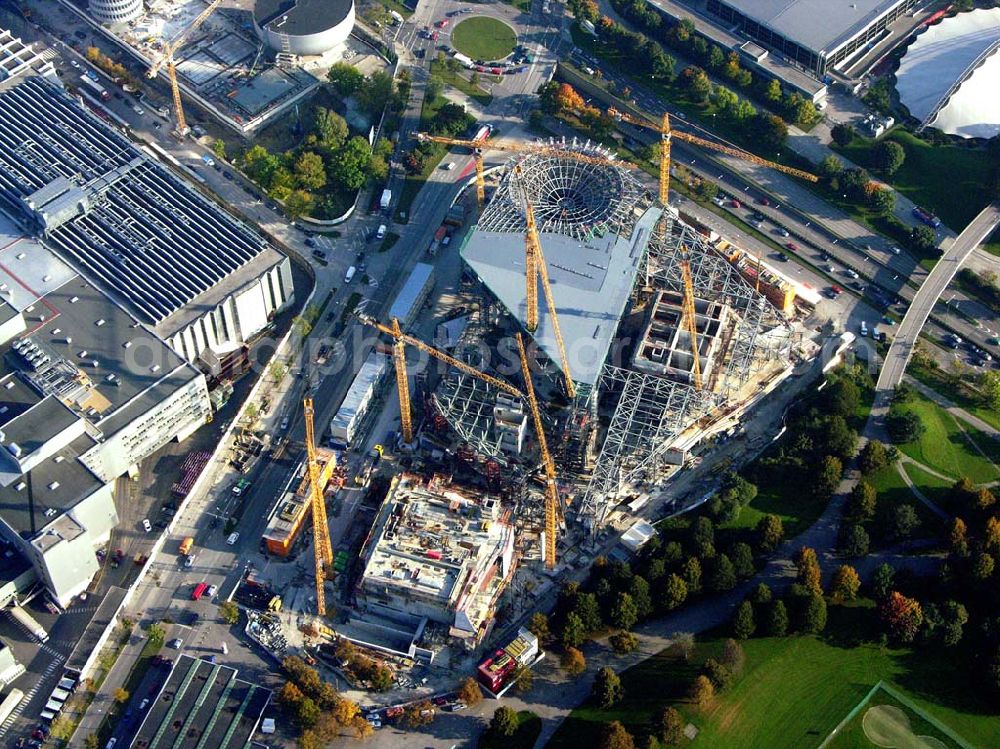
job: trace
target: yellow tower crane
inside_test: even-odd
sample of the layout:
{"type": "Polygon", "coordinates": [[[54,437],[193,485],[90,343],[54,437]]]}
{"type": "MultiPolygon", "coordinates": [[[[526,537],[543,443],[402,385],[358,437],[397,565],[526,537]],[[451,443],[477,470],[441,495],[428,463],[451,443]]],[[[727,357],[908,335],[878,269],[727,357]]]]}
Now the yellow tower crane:
{"type": "MultiPolygon", "coordinates": [[[[575,389],[564,342],[560,327],[554,298],[549,280],[547,266],[539,237],[532,204],[527,192],[522,185],[521,189],[526,219],[526,236],[525,240],[526,256],[526,327],[529,332],[535,332],[538,324],[538,309],[537,286],[540,277],[548,311],[551,319],[553,334],[556,340],[565,379],[567,395],[571,398],[575,397],[575,389]]],[[[517,164],[514,171],[519,181],[522,175],[521,165],[517,164]]]]}
{"type": "Polygon", "coordinates": [[[326,615],[325,596],[325,588],[326,570],[333,562],[332,546],[330,537],[320,469],[316,454],[314,439],[314,411],[312,397],[307,397],[302,401],[305,420],[305,439],[307,451],[307,468],[310,480],[310,491],[313,526],[316,587],[317,614],[321,617],[326,615]]]}
{"type": "Polygon", "coordinates": [[[559,502],[554,461],[548,449],[539,407],[536,398],[525,348],[521,334],[517,333],[516,338],[528,402],[532,415],[546,477],[545,482],[544,525],[545,532],[544,553],[544,563],[549,570],[556,566],[556,543],[558,528],[558,513],[562,510],[559,502]]]}
{"type": "Polygon", "coordinates": [[[812,182],[818,182],[818,177],[808,172],[767,160],[745,151],[727,146],[681,131],[673,130],[667,113],[663,113],[662,122],[658,124],[646,118],[633,115],[610,107],[607,113],[616,119],[660,133],[661,139],[659,198],[661,205],[666,206],[668,199],[670,172],[670,147],[672,138],[730,155],[758,165],[767,167],[812,182]]]}
{"type": "Polygon", "coordinates": [[[466,147],[473,151],[476,170],[476,194],[479,211],[482,212],[485,204],[485,186],[483,154],[485,150],[495,150],[503,152],[547,155],[552,157],[570,159],[586,163],[603,164],[613,163],[629,169],[639,168],[629,162],[581,153],[570,148],[552,144],[536,143],[531,144],[480,140],[458,139],[418,132],[415,136],[419,141],[432,142],[452,146],[466,147]]]}
{"type": "Polygon", "coordinates": [[[400,403],[401,435],[403,443],[409,445],[413,440],[412,416],[406,367],[405,343],[402,339],[403,335],[397,318],[393,317],[391,327],[394,340],[393,347],[393,358],[400,403]]]}
{"type": "Polygon", "coordinates": [[[692,372],[695,388],[700,391],[703,387],[700,360],[700,356],[697,331],[696,314],[694,299],[694,289],[690,266],[688,260],[683,260],[680,265],[682,273],[684,289],[683,293],[682,312],[685,326],[688,330],[693,358],[692,372]]]}
{"type": "Polygon", "coordinates": [[[176,133],[183,138],[189,131],[184,114],[177,78],[174,54],[185,42],[191,33],[202,25],[220,4],[222,0],[211,0],[207,7],[195,19],[191,24],[179,33],[171,41],[164,43],[164,48],[159,58],[153,62],[147,73],[147,77],[151,79],[155,78],[162,67],[166,65],[170,82],[176,118],[176,133]]]}
{"type": "MultiPolygon", "coordinates": [[[[528,403],[533,417],[546,477],[545,527],[546,535],[545,564],[552,569],[556,562],[556,539],[558,531],[558,514],[560,510],[556,488],[556,476],[554,460],[548,448],[528,366],[525,350],[520,335],[516,336],[521,357],[522,371],[526,383],[527,395],[512,385],[464,363],[410,335],[402,333],[394,318],[393,326],[388,326],[367,315],[358,315],[362,322],[394,338],[396,342],[410,345],[425,353],[528,403]]],[[[397,378],[401,409],[410,408],[408,385],[397,378]]]]}

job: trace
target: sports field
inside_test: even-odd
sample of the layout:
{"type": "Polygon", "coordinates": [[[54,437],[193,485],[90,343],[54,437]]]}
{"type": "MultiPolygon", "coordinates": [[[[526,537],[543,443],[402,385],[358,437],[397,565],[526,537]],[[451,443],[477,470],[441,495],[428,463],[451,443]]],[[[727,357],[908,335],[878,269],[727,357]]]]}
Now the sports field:
{"type": "Polygon", "coordinates": [[[833,735],[828,738],[823,749],[870,749],[896,747],[900,749],[964,749],[967,745],[955,740],[924,717],[879,687],[874,693],[870,700],[859,706],[857,713],[833,735]]]}
{"type": "Polygon", "coordinates": [[[483,60],[488,62],[501,60],[511,54],[516,44],[516,35],[514,29],[502,21],[484,16],[473,16],[459,22],[451,32],[452,45],[461,53],[475,60],[483,60]]]}
{"type": "Polygon", "coordinates": [[[675,705],[699,730],[698,738],[686,745],[696,749],[742,749],[762,747],[769,749],[815,749],[881,679],[888,683],[928,713],[977,747],[992,749],[1000,732],[1000,720],[970,687],[967,668],[957,653],[945,655],[923,648],[918,656],[908,648],[879,647],[869,601],[852,607],[830,607],[828,631],[822,639],[811,636],[752,639],[744,643],[747,666],[743,677],[702,714],[685,701],[685,693],[705,659],[721,651],[721,639],[703,641],[688,664],[666,651],[621,674],[626,700],[607,711],[588,705],[575,709],[547,745],[552,749],[590,749],[597,746],[600,723],[619,719],[642,741],[654,716],[666,705],[675,705]]]}

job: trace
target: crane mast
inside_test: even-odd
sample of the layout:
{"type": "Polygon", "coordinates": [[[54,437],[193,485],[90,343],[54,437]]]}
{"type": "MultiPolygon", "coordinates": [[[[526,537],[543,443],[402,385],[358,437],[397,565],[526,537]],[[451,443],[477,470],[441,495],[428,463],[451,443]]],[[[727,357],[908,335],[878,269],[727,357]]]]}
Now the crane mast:
{"type": "Polygon", "coordinates": [[[312,397],[306,397],[303,401],[303,411],[305,419],[305,439],[307,451],[307,469],[309,474],[311,505],[313,524],[317,613],[321,617],[326,615],[325,594],[325,586],[326,568],[333,563],[332,546],[329,531],[323,488],[321,484],[321,473],[316,453],[314,439],[314,411],[312,397]]]}
{"type": "Polygon", "coordinates": [[[544,563],[548,569],[553,569],[556,563],[559,502],[554,461],[548,449],[540,412],[536,398],[525,348],[521,334],[517,333],[516,338],[528,403],[532,415],[546,477],[545,482],[544,525],[545,530],[544,563]]]}
{"type": "Polygon", "coordinates": [[[412,415],[406,367],[405,343],[402,339],[403,335],[398,322],[395,316],[392,320],[392,334],[394,338],[393,349],[393,358],[400,404],[401,432],[403,443],[409,445],[413,440],[412,415]]]}
{"type": "Polygon", "coordinates": [[[689,264],[687,260],[683,260],[680,264],[683,278],[684,292],[683,290],[682,312],[684,319],[684,324],[687,328],[693,357],[692,372],[695,388],[700,391],[703,387],[702,380],[695,308],[693,283],[689,264]]]}
{"type": "Polygon", "coordinates": [[[186,135],[189,130],[184,113],[177,76],[174,55],[187,39],[191,33],[200,27],[211,15],[220,4],[222,0],[211,0],[207,7],[196,17],[192,23],[164,45],[164,50],[160,57],[151,65],[146,76],[151,79],[155,78],[162,66],[166,65],[169,79],[177,123],[176,131],[181,136],[186,135]]]}

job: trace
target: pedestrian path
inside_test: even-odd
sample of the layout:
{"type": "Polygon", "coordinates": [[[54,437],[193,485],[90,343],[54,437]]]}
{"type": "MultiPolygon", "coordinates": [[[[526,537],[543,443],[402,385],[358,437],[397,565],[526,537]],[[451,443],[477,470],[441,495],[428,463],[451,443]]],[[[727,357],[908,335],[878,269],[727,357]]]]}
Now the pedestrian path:
{"type": "Polygon", "coordinates": [[[954,416],[970,425],[976,429],[1000,441],[1000,431],[987,422],[965,410],[943,395],[913,377],[909,375],[904,375],[904,381],[915,390],[949,412],[954,416]]]}

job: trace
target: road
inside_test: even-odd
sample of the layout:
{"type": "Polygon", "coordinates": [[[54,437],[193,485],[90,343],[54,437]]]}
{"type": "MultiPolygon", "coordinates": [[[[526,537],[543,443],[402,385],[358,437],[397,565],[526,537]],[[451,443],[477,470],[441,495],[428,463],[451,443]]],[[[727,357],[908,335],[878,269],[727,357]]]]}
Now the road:
{"type": "Polygon", "coordinates": [[[877,382],[875,403],[872,412],[873,416],[883,416],[887,410],[894,389],[900,383],[917,341],[918,336],[932,309],[969,255],[1000,225],[1000,203],[993,203],[985,208],[963,231],[938,262],[918,291],[901,323],[887,354],[877,382]]]}

